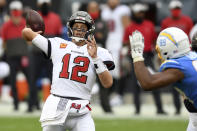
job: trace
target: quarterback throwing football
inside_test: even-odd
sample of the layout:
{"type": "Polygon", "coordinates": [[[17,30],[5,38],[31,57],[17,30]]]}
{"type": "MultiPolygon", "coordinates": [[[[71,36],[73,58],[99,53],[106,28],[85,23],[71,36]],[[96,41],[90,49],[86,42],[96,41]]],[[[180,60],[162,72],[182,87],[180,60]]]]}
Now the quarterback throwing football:
{"type": "Polygon", "coordinates": [[[63,131],[67,130],[74,131],[94,131],[95,129],[94,123],[92,118],[90,114],[91,109],[89,101],[91,96],[91,90],[95,80],[97,74],[103,86],[107,88],[112,86],[113,81],[112,77],[108,69],[110,70],[114,68],[114,63],[111,54],[105,49],[96,46],[96,42],[93,36],[93,32],[95,28],[94,23],[92,19],[88,13],[82,11],[78,11],[71,16],[67,24],[70,37],[72,38],[72,41],[67,41],[57,37],[47,39],[39,34],[41,32],[35,32],[28,28],[24,28],[22,32],[23,37],[28,41],[32,41],[32,43],[38,47],[52,60],[53,66],[53,75],[51,89],[51,95],[47,99],[44,105],[41,116],[40,120],[44,131],[63,131]]]}
{"type": "Polygon", "coordinates": [[[131,52],[134,64],[134,68],[137,78],[140,83],[142,88],[146,90],[152,90],[166,86],[170,84],[174,84],[176,88],[181,94],[184,98],[184,103],[187,109],[190,113],[189,117],[190,117],[189,123],[187,131],[197,131],[197,84],[196,80],[197,76],[197,53],[192,51],[191,51],[188,37],[181,29],[174,27],[169,27],[171,28],[164,29],[159,35],[157,39],[156,49],[159,56],[163,62],[160,68],[160,73],[152,74],[147,69],[144,64],[143,52],[144,44],[144,39],[141,33],[137,31],[133,32],[132,36],[130,36],[130,42],[132,51],[131,52]]]}

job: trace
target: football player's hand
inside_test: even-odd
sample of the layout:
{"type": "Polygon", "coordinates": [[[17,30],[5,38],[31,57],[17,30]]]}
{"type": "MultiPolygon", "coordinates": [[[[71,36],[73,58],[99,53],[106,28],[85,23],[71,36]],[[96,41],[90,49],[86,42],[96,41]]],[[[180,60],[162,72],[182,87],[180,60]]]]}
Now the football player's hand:
{"type": "Polygon", "coordinates": [[[94,36],[92,36],[92,39],[89,35],[88,38],[88,40],[86,40],[87,45],[87,49],[89,54],[92,58],[96,58],[97,56],[97,47],[96,42],[94,36]]]}
{"type": "Polygon", "coordinates": [[[138,31],[137,30],[133,32],[131,37],[130,35],[129,37],[131,49],[131,55],[133,59],[133,62],[144,61],[143,55],[144,45],[144,38],[142,34],[138,31]]]}

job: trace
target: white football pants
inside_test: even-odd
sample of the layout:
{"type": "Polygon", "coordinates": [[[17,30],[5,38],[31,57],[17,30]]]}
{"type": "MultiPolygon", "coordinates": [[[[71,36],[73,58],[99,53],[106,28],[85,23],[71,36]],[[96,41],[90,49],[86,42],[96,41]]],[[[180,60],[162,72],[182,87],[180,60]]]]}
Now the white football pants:
{"type": "Polygon", "coordinates": [[[187,131],[197,131],[197,113],[189,113],[189,123],[187,129],[187,131]]]}
{"type": "Polygon", "coordinates": [[[73,117],[74,116],[68,116],[67,120],[65,121],[64,125],[51,125],[45,126],[43,127],[43,131],[63,131],[67,130],[72,131],[95,131],[95,127],[94,122],[92,118],[90,113],[88,113],[86,114],[81,116],[77,116],[73,117]]]}

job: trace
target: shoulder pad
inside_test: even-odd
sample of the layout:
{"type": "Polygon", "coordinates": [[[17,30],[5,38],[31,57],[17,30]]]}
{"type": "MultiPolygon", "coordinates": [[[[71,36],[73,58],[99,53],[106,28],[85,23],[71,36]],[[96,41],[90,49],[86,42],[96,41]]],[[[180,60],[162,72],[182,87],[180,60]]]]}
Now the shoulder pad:
{"type": "Polygon", "coordinates": [[[184,69],[183,65],[182,67],[180,63],[174,60],[167,60],[163,62],[160,67],[160,72],[165,70],[169,68],[174,68],[182,70],[184,69]]]}

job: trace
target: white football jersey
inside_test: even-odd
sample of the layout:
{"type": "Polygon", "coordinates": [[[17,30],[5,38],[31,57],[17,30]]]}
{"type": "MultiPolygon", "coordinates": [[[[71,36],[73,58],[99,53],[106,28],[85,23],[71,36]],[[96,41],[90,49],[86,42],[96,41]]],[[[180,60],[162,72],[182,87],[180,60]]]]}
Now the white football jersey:
{"type": "Polygon", "coordinates": [[[102,11],[101,16],[103,20],[107,22],[109,31],[107,40],[106,44],[106,48],[111,51],[116,50],[114,51],[118,51],[120,50],[122,46],[123,32],[124,31],[122,23],[122,17],[125,16],[130,16],[130,12],[131,12],[129,7],[125,5],[119,5],[113,10],[112,10],[108,7],[104,8],[102,11]]]}
{"type": "Polygon", "coordinates": [[[129,7],[125,5],[119,5],[113,10],[108,7],[104,8],[101,15],[103,20],[107,22],[109,33],[108,31],[108,36],[106,42],[106,49],[110,51],[112,53],[116,67],[111,73],[114,78],[119,79],[120,77],[120,51],[122,47],[123,35],[124,27],[123,29],[122,18],[124,16],[130,16],[130,12],[131,12],[129,7]]]}
{"type": "MultiPolygon", "coordinates": [[[[88,53],[87,49],[87,45],[82,46],[78,46],[74,43],[57,37],[53,38],[49,38],[49,39],[51,43],[51,58],[53,65],[53,75],[51,89],[51,93],[54,94],[61,96],[70,97],[75,97],[90,100],[91,94],[91,90],[95,81],[96,77],[95,67],[94,66],[92,62],[92,60],[88,53]]],[[[97,50],[97,56],[103,60],[104,61],[113,61],[111,54],[106,49],[98,47],[97,50]]],[[[42,51],[46,52],[44,49],[42,51]]]]}

